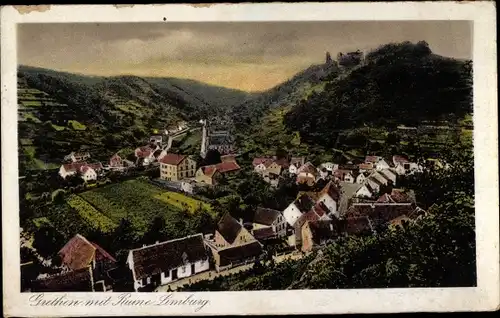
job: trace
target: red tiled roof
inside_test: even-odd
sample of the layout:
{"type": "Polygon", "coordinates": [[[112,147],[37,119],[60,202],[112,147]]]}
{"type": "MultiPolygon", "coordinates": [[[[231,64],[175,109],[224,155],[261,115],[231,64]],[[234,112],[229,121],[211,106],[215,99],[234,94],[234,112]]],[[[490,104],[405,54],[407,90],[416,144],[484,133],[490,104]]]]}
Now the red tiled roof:
{"type": "Polygon", "coordinates": [[[377,156],[366,156],[365,161],[365,163],[376,163],[379,159],[379,157],[377,156]]]}
{"type": "Polygon", "coordinates": [[[64,245],[64,246],[58,253],[62,259],[62,263],[72,270],[77,270],[86,267],[91,263],[95,256],[95,252],[96,248],[85,238],[79,234],[77,234],[64,245]]]}
{"type": "Polygon", "coordinates": [[[324,193],[328,194],[333,200],[338,201],[340,197],[340,191],[335,185],[332,181],[329,181],[327,185],[321,190],[318,196],[319,199],[324,193]]]}
{"type": "Polygon", "coordinates": [[[186,157],[185,155],[182,155],[170,153],[171,154],[166,154],[160,161],[161,163],[170,165],[174,165],[176,166],[180,164],[186,157]]]}
{"type": "Polygon", "coordinates": [[[202,171],[205,175],[210,177],[214,175],[214,174],[217,170],[215,165],[209,165],[211,166],[206,166],[200,167],[202,171]]]}
{"type": "Polygon", "coordinates": [[[399,155],[394,155],[393,158],[393,162],[396,163],[405,163],[409,162],[407,158],[403,156],[399,155]]]}
{"type": "Polygon", "coordinates": [[[87,165],[87,163],[85,162],[75,162],[77,163],[64,164],[63,166],[64,170],[68,172],[73,171],[77,171],[83,166],[87,165]]]}
{"type": "Polygon", "coordinates": [[[307,162],[298,169],[298,173],[305,172],[305,173],[309,173],[315,176],[317,176],[318,173],[316,168],[311,162],[307,162]]]}
{"type": "Polygon", "coordinates": [[[230,172],[232,171],[239,170],[240,168],[240,167],[236,162],[232,161],[227,161],[229,162],[222,162],[215,165],[217,170],[222,173],[230,172]]]}
{"type": "Polygon", "coordinates": [[[272,159],[268,158],[261,157],[259,158],[254,158],[252,162],[252,164],[254,167],[262,163],[266,163],[264,162],[271,160],[272,162],[272,159]]]}
{"type": "Polygon", "coordinates": [[[359,169],[368,170],[374,169],[373,168],[373,164],[371,163],[362,163],[358,165],[359,167],[359,169]]]}
{"type": "Polygon", "coordinates": [[[313,208],[313,210],[317,215],[321,217],[322,216],[329,213],[330,211],[326,205],[322,202],[317,202],[313,208]]]}

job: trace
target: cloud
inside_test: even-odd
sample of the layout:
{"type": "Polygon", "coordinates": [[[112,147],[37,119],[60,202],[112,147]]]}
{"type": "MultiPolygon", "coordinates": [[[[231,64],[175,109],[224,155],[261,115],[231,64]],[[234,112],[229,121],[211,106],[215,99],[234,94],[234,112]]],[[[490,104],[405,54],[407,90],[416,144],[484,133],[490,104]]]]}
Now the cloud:
{"type": "Polygon", "coordinates": [[[18,59],[21,64],[92,74],[121,74],[126,73],[144,76],[175,76],[195,79],[232,87],[237,83],[243,89],[260,87],[284,80],[291,74],[298,72],[309,65],[323,62],[325,51],[330,51],[334,57],[338,51],[361,49],[370,49],[389,42],[426,40],[434,52],[447,56],[466,58],[471,57],[471,24],[463,21],[347,21],[299,22],[244,22],[148,23],[22,24],[18,30],[18,59]],[[267,72],[264,77],[257,72],[267,72]]]}

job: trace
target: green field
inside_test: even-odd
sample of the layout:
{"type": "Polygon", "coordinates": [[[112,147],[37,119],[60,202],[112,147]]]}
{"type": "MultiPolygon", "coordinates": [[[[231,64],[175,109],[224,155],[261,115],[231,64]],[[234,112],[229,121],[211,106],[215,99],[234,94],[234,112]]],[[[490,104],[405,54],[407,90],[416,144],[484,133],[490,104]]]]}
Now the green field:
{"type": "Polygon", "coordinates": [[[113,222],[117,224],[124,218],[130,220],[139,231],[145,231],[148,225],[153,220],[155,216],[163,215],[169,225],[173,226],[179,219],[182,214],[182,205],[178,202],[188,202],[187,206],[196,205],[196,201],[181,200],[180,198],[171,195],[167,192],[143,180],[135,179],[94,189],[80,194],[80,196],[113,222]]]}
{"type": "Polygon", "coordinates": [[[155,198],[160,200],[168,204],[176,207],[180,209],[187,209],[191,213],[195,212],[198,208],[202,207],[211,212],[211,206],[206,203],[192,198],[179,193],[167,191],[161,194],[155,196],[155,198]]]}
{"type": "Polygon", "coordinates": [[[110,218],[104,215],[97,210],[90,204],[79,196],[77,195],[70,195],[67,201],[68,205],[75,209],[76,211],[83,220],[93,228],[98,229],[103,232],[108,232],[112,230],[116,227],[117,223],[112,221],[110,218]]]}

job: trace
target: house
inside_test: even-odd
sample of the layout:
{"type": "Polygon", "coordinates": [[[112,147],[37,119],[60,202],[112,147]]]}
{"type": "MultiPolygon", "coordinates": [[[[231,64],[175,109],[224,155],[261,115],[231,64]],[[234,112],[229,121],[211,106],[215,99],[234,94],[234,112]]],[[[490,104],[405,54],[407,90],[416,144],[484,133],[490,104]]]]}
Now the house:
{"type": "Polygon", "coordinates": [[[355,183],[359,184],[363,184],[366,179],[367,175],[366,176],[364,172],[361,172],[356,176],[355,183]]]}
{"type": "Polygon", "coordinates": [[[296,182],[299,184],[306,184],[310,186],[314,185],[318,176],[318,172],[316,167],[310,162],[307,162],[298,169],[297,172],[296,182]]]}
{"type": "Polygon", "coordinates": [[[204,166],[199,168],[196,172],[195,177],[197,182],[204,183],[211,185],[216,185],[222,176],[230,174],[238,171],[242,168],[234,161],[227,161],[223,162],[214,165],[204,166]]]}
{"type": "MultiPolygon", "coordinates": [[[[319,192],[305,192],[299,193],[299,197],[300,195],[305,194],[312,199],[315,204],[321,203],[325,205],[326,210],[328,216],[334,215],[338,217],[338,207],[340,199],[340,189],[335,185],[333,181],[329,181],[319,192]]],[[[317,214],[321,217],[321,213],[317,214]]]]}
{"type": "Polygon", "coordinates": [[[105,273],[116,265],[116,260],[107,252],[103,248],[96,244],[87,240],[86,238],[79,234],[77,234],[65,244],[58,253],[58,255],[61,259],[62,265],[68,269],[74,271],[89,267],[93,270],[93,277],[95,281],[105,279],[105,273]]]}
{"type": "Polygon", "coordinates": [[[87,152],[71,152],[70,154],[64,157],[65,162],[66,161],[70,161],[74,163],[77,162],[81,162],[90,159],[91,155],[87,152]]]}
{"type": "Polygon", "coordinates": [[[257,208],[254,214],[252,222],[252,228],[251,233],[256,239],[260,241],[264,241],[269,239],[285,237],[286,235],[287,225],[286,221],[281,212],[276,210],[264,208],[257,208]]]}
{"type": "Polygon", "coordinates": [[[302,166],[303,166],[305,162],[305,158],[303,157],[292,157],[289,164],[288,170],[290,174],[297,174],[298,169],[302,166]]]}
{"type": "Polygon", "coordinates": [[[380,226],[387,226],[393,220],[402,216],[414,217],[420,213],[420,210],[416,211],[418,209],[411,203],[355,203],[346,211],[346,217],[360,217],[365,216],[370,219],[373,228],[380,226]]]}
{"type": "Polygon", "coordinates": [[[391,169],[383,169],[385,170],[378,171],[378,174],[382,175],[385,179],[391,182],[392,182],[393,185],[396,185],[397,178],[397,174],[391,169]]]}
{"type": "Polygon", "coordinates": [[[188,156],[170,153],[162,157],[160,161],[160,178],[169,181],[177,181],[195,176],[196,168],[196,162],[188,156]]]}
{"type": "Polygon", "coordinates": [[[332,172],[338,169],[340,165],[329,162],[326,162],[319,165],[319,169],[323,169],[323,168],[330,172],[332,172]]]}
{"type": "Polygon", "coordinates": [[[411,162],[405,157],[400,155],[396,155],[391,159],[393,159],[393,163],[395,167],[395,169],[398,175],[403,175],[415,172],[420,172],[422,171],[422,167],[421,167],[416,163],[411,162]]]}
{"type": "Polygon", "coordinates": [[[365,185],[367,185],[371,188],[372,192],[372,194],[379,193],[381,188],[384,184],[382,183],[376,178],[372,176],[369,176],[365,181],[365,185]]]}
{"type": "Polygon", "coordinates": [[[359,170],[361,173],[366,172],[371,172],[374,168],[374,164],[370,162],[368,163],[365,162],[358,165],[359,170]]]}
{"type": "Polygon", "coordinates": [[[254,158],[252,164],[256,173],[263,174],[265,170],[266,170],[268,165],[269,165],[274,161],[270,158],[254,158]]]}
{"type": "Polygon", "coordinates": [[[331,174],[331,171],[330,171],[323,167],[323,168],[318,169],[319,173],[319,178],[326,180],[331,174]]]}
{"type": "Polygon", "coordinates": [[[373,155],[371,156],[366,156],[365,159],[365,164],[371,164],[373,166],[381,159],[383,158],[378,156],[373,156],[373,155]]]}
{"type": "Polygon", "coordinates": [[[370,179],[374,179],[378,181],[381,185],[388,185],[389,181],[391,181],[388,176],[380,171],[374,171],[369,177],[370,179]]]}
{"type": "Polygon", "coordinates": [[[204,243],[203,235],[201,233],[193,235],[145,246],[135,249],[130,250],[127,259],[127,263],[132,273],[135,292],[139,291],[143,288],[159,286],[209,270],[209,259],[206,247],[204,243]]]}
{"type": "Polygon", "coordinates": [[[352,169],[346,169],[338,168],[340,169],[335,170],[333,174],[335,180],[351,183],[354,183],[355,181],[355,174],[356,170],[352,169]]]}
{"type": "Polygon", "coordinates": [[[153,135],[152,137],[151,135],[149,142],[151,143],[149,144],[155,145],[159,147],[162,147],[162,141],[163,137],[160,135],[153,135]]]}
{"type": "Polygon", "coordinates": [[[124,165],[122,158],[116,152],[110,159],[109,164],[110,168],[122,168],[124,165]]]}
{"type": "Polygon", "coordinates": [[[357,189],[355,193],[355,197],[366,198],[371,198],[376,191],[371,187],[369,182],[365,182],[365,183],[361,185],[361,187],[357,189]]]}
{"type": "Polygon", "coordinates": [[[31,292],[95,292],[93,273],[91,266],[87,266],[76,270],[68,271],[42,279],[38,279],[31,282],[31,292]]]}
{"type": "Polygon", "coordinates": [[[60,169],[59,170],[59,175],[64,179],[65,179],[69,176],[77,174],[80,170],[80,168],[88,164],[86,163],[88,162],[75,162],[73,163],[65,164],[61,165],[60,169]]]}
{"type": "Polygon", "coordinates": [[[148,146],[143,146],[135,149],[134,153],[137,159],[137,160],[142,162],[142,165],[146,166],[150,164],[154,161],[155,161],[154,152],[159,148],[155,146],[153,147],[150,145],[146,145],[148,146]]]}
{"type": "Polygon", "coordinates": [[[204,184],[212,185],[216,185],[218,180],[220,180],[221,176],[221,172],[216,169],[215,165],[209,165],[211,166],[206,166],[200,167],[197,171],[195,175],[195,178],[196,182],[204,184]]]}
{"type": "Polygon", "coordinates": [[[337,222],[330,220],[319,220],[317,221],[306,221],[303,225],[301,229],[301,250],[304,252],[311,252],[314,248],[318,246],[322,246],[333,240],[341,234],[338,227],[337,222]]]}
{"type": "Polygon", "coordinates": [[[270,182],[272,180],[277,180],[277,179],[280,175],[282,171],[282,165],[276,161],[273,160],[272,162],[267,165],[265,170],[261,173],[263,177],[266,182],[270,182]]]}
{"type": "Polygon", "coordinates": [[[233,142],[232,138],[228,131],[222,131],[220,132],[215,132],[210,134],[208,138],[209,143],[208,144],[208,150],[216,150],[222,155],[224,155],[232,153],[234,149],[233,142]]]}
{"type": "Polygon", "coordinates": [[[391,193],[390,194],[386,193],[382,195],[378,198],[376,202],[381,203],[412,203],[414,202],[412,198],[406,193],[401,190],[396,189],[392,189],[391,193]]]}
{"type": "Polygon", "coordinates": [[[258,242],[246,228],[228,213],[226,213],[217,224],[214,239],[210,240],[206,240],[207,245],[211,249],[217,272],[223,269],[223,268],[235,266],[239,264],[254,260],[262,254],[262,244],[258,242]]]}
{"type": "Polygon", "coordinates": [[[97,172],[89,165],[85,165],[80,167],[80,173],[81,177],[85,182],[97,180],[97,172]]]}
{"type": "Polygon", "coordinates": [[[286,221],[289,225],[293,227],[296,221],[300,218],[302,214],[309,212],[314,205],[314,201],[306,194],[302,194],[295,200],[283,211],[283,215],[286,221]]]}
{"type": "Polygon", "coordinates": [[[375,165],[375,169],[378,171],[379,171],[391,168],[390,161],[386,161],[384,158],[380,158],[376,163],[375,165]]]}

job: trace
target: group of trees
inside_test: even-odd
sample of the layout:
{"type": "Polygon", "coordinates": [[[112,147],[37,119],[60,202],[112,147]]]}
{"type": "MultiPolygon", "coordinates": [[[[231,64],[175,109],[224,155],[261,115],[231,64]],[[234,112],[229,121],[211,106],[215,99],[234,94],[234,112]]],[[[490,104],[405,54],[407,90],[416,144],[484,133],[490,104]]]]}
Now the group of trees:
{"type": "Polygon", "coordinates": [[[457,120],[472,111],[472,61],[464,62],[435,55],[422,43],[412,44],[407,42],[383,46],[369,54],[365,64],[354,69],[345,76],[328,83],[322,93],[312,94],[307,100],[303,100],[285,116],[285,124],[291,131],[299,131],[302,138],[310,143],[332,147],[340,131],[365,125],[384,126],[399,124],[413,125],[423,120],[437,120],[453,114],[457,120]]]}

